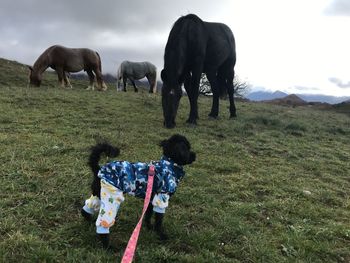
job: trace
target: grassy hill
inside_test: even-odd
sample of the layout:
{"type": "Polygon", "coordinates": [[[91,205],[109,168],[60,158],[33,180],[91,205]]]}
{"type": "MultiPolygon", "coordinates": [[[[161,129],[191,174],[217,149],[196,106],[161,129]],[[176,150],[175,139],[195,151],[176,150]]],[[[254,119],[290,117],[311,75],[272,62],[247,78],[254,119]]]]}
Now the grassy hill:
{"type": "MultiPolygon", "coordinates": [[[[29,82],[29,70],[27,65],[22,64],[15,61],[5,60],[7,59],[0,58],[0,88],[7,87],[26,87],[29,82]]],[[[43,74],[42,87],[47,88],[58,88],[58,78],[56,73],[49,69],[43,74]]],[[[88,85],[87,74],[83,71],[79,74],[81,77],[86,76],[84,80],[77,78],[72,77],[70,81],[74,89],[86,89],[88,85]]],[[[108,88],[115,88],[115,83],[107,83],[108,88]]],[[[112,80],[111,76],[108,76],[108,80],[112,80]]]]}
{"type": "Polygon", "coordinates": [[[308,105],[308,103],[300,98],[296,95],[294,94],[290,94],[292,95],[288,95],[282,98],[279,98],[271,100],[263,101],[266,103],[273,104],[290,106],[294,107],[299,106],[304,106],[308,105]]]}
{"type": "Polygon", "coordinates": [[[142,211],[142,200],[127,196],[119,212],[116,225],[112,228],[111,241],[118,249],[112,252],[102,250],[95,239],[95,227],[83,221],[79,212],[84,201],[90,194],[91,174],[86,164],[90,145],[104,138],[121,148],[120,160],[139,161],[157,160],[161,153],[158,142],[174,133],[186,134],[197,154],[197,161],[185,169],[187,174],[171,201],[165,220],[165,227],[170,238],[166,243],[158,241],[155,234],[143,228],[141,232],[135,262],[350,262],[350,256],[350,151],[350,119],[348,115],[304,107],[292,108],[259,103],[237,102],[238,117],[234,120],[228,120],[228,101],[221,101],[220,120],[211,120],[207,118],[211,103],[211,98],[199,97],[200,120],[197,128],[185,125],[189,107],[187,98],[182,98],[175,129],[169,130],[162,127],[161,97],[157,94],[120,92],[110,89],[106,92],[83,91],[84,82],[77,82],[73,90],[55,88],[56,77],[45,73],[45,84],[40,88],[26,88],[26,69],[11,70],[11,64],[0,85],[0,152],[1,184],[0,256],[2,262],[115,262],[119,260],[142,211]]]}

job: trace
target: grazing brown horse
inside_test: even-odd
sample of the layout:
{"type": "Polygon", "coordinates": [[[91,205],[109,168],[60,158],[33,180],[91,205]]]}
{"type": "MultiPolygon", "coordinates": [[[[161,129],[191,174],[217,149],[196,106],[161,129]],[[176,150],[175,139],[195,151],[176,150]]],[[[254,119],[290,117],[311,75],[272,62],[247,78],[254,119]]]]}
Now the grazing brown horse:
{"type": "Polygon", "coordinates": [[[99,54],[95,51],[85,48],[69,48],[57,45],[54,45],[45,50],[34,63],[33,67],[29,67],[30,71],[30,84],[39,87],[41,83],[43,73],[49,66],[57,72],[59,84],[64,88],[66,85],[71,86],[67,77],[67,73],[72,72],[78,72],[82,70],[86,71],[89,77],[90,83],[87,89],[94,89],[94,73],[96,76],[98,90],[107,90],[107,85],[103,82],[101,68],[101,60],[99,54]]]}

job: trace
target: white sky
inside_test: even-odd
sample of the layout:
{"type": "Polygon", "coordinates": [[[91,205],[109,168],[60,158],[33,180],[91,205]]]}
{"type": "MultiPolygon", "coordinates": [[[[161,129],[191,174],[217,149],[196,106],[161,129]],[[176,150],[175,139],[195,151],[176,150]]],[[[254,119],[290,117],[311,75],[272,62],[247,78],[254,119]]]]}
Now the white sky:
{"type": "Polygon", "coordinates": [[[72,47],[88,47],[96,50],[101,54],[104,71],[114,74],[120,62],[124,60],[142,61],[148,60],[156,65],[160,71],[163,66],[164,48],[172,25],[179,16],[194,13],[206,21],[222,22],[230,26],[236,38],[237,52],[236,72],[241,80],[245,80],[253,85],[253,89],[279,90],[290,93],[313,93],[340,96],[350,96],[350,0],[194,0],[190,1],[184,0],[171,1],[159,0],[131,0],[127,1],[115,0],[94,1],[90,0],[58,0],[0,0],[0,57],[15,60],[28,64],[33,64],[37,57],[48,47],[54,44],[59,44],[72,47]]]}
{"type": "Polygon", "coordinates": [[[254,85],[265,87],[266,89],[300,93],[320,93],[338,96],[350,95],[350,88],[341,88],[331,82],[328,78],[336,78],[348,83],[350,79],[350,36],[349,32],[350,26],[350,16],[334,16],[325,14],[332,1],[324,0],[267,0],[261,1],[243,0],[241,1],[233,1],[232,6],[233,11],[229,22],[236,35],[238,57],[237,70],[238,74],[246,78],[254,85]]]}

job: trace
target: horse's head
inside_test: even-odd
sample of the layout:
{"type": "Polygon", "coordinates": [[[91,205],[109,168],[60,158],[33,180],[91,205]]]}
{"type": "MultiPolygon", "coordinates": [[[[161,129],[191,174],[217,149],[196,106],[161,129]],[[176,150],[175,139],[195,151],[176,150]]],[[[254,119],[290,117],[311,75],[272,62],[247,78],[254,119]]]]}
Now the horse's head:
{"type": "Polygon", "coordinates": [[[161,77],[163,82],[162,93],[162,103],[164,119],[164,124],[166,128],[174,128],[176,125],[175,120],[179,104],[180,98],[181,100],[182,92],[181,86],[180,84],[170,80],[164,68],[161,73],[161,77]]]}
{"type": "Polygon", "coordinates": [[[34,86],[39,87],[41,85],[42,77],[39,73],[34,70],[31,66],[28,66],[29,70],[30,68],[29,80],[29,84],[34,86]]]}

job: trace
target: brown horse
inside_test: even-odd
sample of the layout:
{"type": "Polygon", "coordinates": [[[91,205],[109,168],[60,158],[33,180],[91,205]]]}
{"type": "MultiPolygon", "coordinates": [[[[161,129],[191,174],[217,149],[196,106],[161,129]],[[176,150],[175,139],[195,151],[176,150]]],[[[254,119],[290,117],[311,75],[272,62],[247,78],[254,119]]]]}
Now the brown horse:
{"type": "Polygon", "coordinates": [[[85,48],[69,48],[57,45],[54,45],[45,50],[34,63],[33,67],[29,66],[30,72],[30,84],[39,87],[41,83],[43,73],[49,66],[57,72],[59,84],[63,87],[67,86],[72,87],[71,86],[66,73],[73,72],[78,72],[82,70],[86,71],[89,77],[90,83],[87,89],[94,89],[94,73],[96,76],[98,90],[107,90],[107,85],[103,82],[101,68],[101,60],[99,54],[92,50],[85,48]]]}

